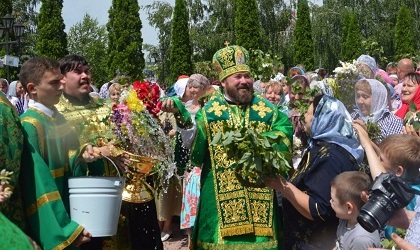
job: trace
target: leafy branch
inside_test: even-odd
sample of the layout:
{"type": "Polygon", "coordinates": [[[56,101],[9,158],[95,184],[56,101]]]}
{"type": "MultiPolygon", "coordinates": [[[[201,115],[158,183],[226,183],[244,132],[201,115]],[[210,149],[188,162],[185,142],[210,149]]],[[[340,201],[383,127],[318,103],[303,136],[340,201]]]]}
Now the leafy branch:
{"type": "Polygon", "coordinates": [[[247,186],[262,187],[266,185],[262,181],[267,177],[272,176],[285,175],[291,167],[289,161],[291,154],[280,151],[281,136],[279,134],[271,133],[267,133],[263,135],[258,133],[254,130],[247,128],[243,128],[239,131],[228,131],[224,133],[218,132],[215,136],[212,142],[212,145],[218,145],[226,148],[226,152],[229,159],[234,159],[235,162],[232,166],[235,170],[236,175],[238,179],[243,185],[247,186]]]}

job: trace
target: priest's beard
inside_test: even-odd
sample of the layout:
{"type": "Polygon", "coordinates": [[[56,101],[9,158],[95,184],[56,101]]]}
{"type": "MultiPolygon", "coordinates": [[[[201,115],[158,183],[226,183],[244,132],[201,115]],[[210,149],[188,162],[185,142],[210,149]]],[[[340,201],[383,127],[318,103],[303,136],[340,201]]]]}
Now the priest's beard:
{"type": "Polygon", "coordinates": [[[232,87],[228,85],[226,85],[224,90],[226,95],[235,103],[241,105],[248,104],[251,102],[253,95],[254,91],[253,86],[252,84],[244,84],[236,87],[232,87]]]}

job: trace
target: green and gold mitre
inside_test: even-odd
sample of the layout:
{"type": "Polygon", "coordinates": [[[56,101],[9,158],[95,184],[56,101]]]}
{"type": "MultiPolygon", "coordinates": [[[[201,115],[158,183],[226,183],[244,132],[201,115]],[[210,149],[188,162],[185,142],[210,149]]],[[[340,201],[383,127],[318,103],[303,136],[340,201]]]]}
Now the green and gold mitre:
{"type": "Polygon", "coordinates": [[[219,50],[214,54],[213,59],[213,63],[219,73],[219,80],[222,81],[227,77],[238,72],[250,72],[250,68],[247,64],[249,60],[249,54],[247,50],[240,46],[236,45],[231,45],[219,50]]]}

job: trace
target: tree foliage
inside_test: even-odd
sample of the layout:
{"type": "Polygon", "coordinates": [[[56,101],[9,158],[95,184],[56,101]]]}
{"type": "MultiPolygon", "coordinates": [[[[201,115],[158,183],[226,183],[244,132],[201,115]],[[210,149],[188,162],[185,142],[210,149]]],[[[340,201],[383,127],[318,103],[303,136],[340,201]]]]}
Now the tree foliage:
{"type": "Polygon", "coordinates": [[[67,36],[64,30],[65,28],[64,21],[61,15],[62,10],[63,6],[63,0],[41,0],[42,4],[40,10],[37,20],[38,20],[38,28],[37,32],[38,38],[36,42],[36,52],[38,56],[42,56],[49,57],[54,59],[58,59],[68,54],[67,47],[67,36]]]}
{"type": "Polygon", "coordinates": [[[340,13],[334,11],[323,6],[314,6],[312,9],[312,23],[314,40],[315,54],[316,61],[314,62],[317,68],[325,68],[330,71],[336,67],[339,63],[341,51],[341,47],[340,40],[345,37],[342,36],[342,32],[341,17],[340,13]]]}
{"type": "MultiPolygon", "coordinates": [[[[15,23],[20,23],[24,25],[25,29],[23,35],[20,39],[20,46],[12,45],[10,47],[10,54],[16,56],[20,57],[20,65],[29,58],[35,56],[36,32],[36,17],[38,13],[36,11],[36,5],[39,4],[40,0],[17,0],[13,1],[9,0],[4,0],[0,2],[0,18],[6,14],[10,14],[17,19],[15,19],[15,23]]],[[[11,67],[8,69],[10,70],[11,80],[17,79],[17,75],[19,71],[19,68],[11,67]]],[[[0,68],[0,76],[6,76],[6,68],[0,68]]],[[[0,47],[0,55],[6,54],[6,47],[0,47]]],[[[10,39],[15,41],[15,37],[12,31],[10,39]]],[[[0,39],[1,42],[7,41],[5,36],[0,39]]]]}
{"type": "Polygon", "coordinates": [[[341,60],[346,61],[350,61],[360,56],[362,52],[362,42],[360,33],[360,29],[358,25],[357,19],[357,15],[349,12],[350,13],[346,13],[345,18],[343,24],[343,35],[342,33],[343,38],[342,47],[341,60]]]}
{"type": "Polygon", "coordinates": [[[294,64],[304,64],[306,69],[313,69],[314,65],[314,44],[312,38],[312,30],[310,16],[310,11],[307,0],[299,0],[297,6],[297,19],[295,28],[294,33],[294,41],[293,45],[294,51],[294,64]]]}
{"type": "Polygon", "coordinates": [[[146,46],[143,46],[144,50],[148,52],[147,57],[156,61],[157,57],[156,58],[156,54],[160,60],[160,64],[158,66],[156,74],[159,76],[158,81],[160,82],[164,82],[164,76],[169,76],[169,65],[168,48],[170,48],[171,37],[172,19],[173,7],[169,3],[160,1],[154,1],[152,4],[144,6],[143,9],[145,9],[147,13],[147,18],[151,26],[156,28],[158,31],[158,36],[159,42],[157,46],[150,45],[146,46]]]}
{"type": "Polygon", "coordinates": [[[139,14],[140,7],[137,0],[113,0],[112,5],[109,11],[109,20],[106,26],[108,33],[108,58],[107,62],[109,68],[108,73],[108,77],[111,78],[115,77],[117,71],[128,75],[133,79],[143,80],[143,69],[145,65],[144,55],[142,51],[142,47],[143,41],[141,31],[142,25],[139,14]]]}
{"type": "Polygon", "coordinates": [[[172,26],[172,37],[170,51],[170,73],[169,82],[175,82],[178,77],[183,74],[190,75],[193,71],[193,66],[191,58],[192,51],[191,49],[189,33],[188,22],[189,15],[188,14],[185,0],[176,0],[175,3],[172,26]]]}
{"type": "Polygon", "coordinates": [[[248,50],[253,49],[260,49],[260,41],[261,33],[260,24],[258,18],[256,18],[258,15],[257,4],[256,0],[237,0],[237,6],[235,20],[235,24],[236,44],[241,46],[248,50]]]}
{"type": "Polygon", "coordinates": [[[413,22],[414,20],[410,11],[404,3],[400,9],[398,13],[395,29],[395,60],[398,60],[404,57],[409,57],[414,56],[414,49],[413,22]]]}
{"type": "Polygon", "coordinates": [[[280,48],[282,41],[282,31],[285,31],[292,23],[292,11],[291,7],[286,4],[285,1],[279,0],[258,0],[258,14],[260,25],[263,31],[262,42],[259,48],[265,51],[281,52],[280,48]]]}
{"type": "Polygon", "coordinates": [[[82,21],[77,23],[69,29],[68,38],[68,49],[70,54],[76,54],[85,57],[92,69],[92,76],[93,82],[96,86],[100,86],[103,83],[109,81],[107,63],[107,48],[108,38],[105,26],[100,26],[97,19],[93,19],[87,12],[84,16],[82,21]]]}

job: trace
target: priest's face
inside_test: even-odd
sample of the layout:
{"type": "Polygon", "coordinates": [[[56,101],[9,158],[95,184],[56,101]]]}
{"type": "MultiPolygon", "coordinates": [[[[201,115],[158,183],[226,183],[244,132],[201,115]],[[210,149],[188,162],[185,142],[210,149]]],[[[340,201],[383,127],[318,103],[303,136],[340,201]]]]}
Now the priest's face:
{"type": "Polygon", "coordinates": [[[253,85],[253,80],[249,72],[239,72],[229,76],[222,81],[222,85],[224,89],[225,95],[233,102],[237,104],[246,104],[250,103],[254,92],[253,85]]]}
{"type": "Polygon", "coordinates": [[[77,98],[81,100],[87,97],[91,91],[90,88],[91,78],[91,74],[89,66],[80,66],[71,71],[66,73],[63,78],[62,80],[64,88],[64,92],[69,95],[73,97],[77,98]]]}

